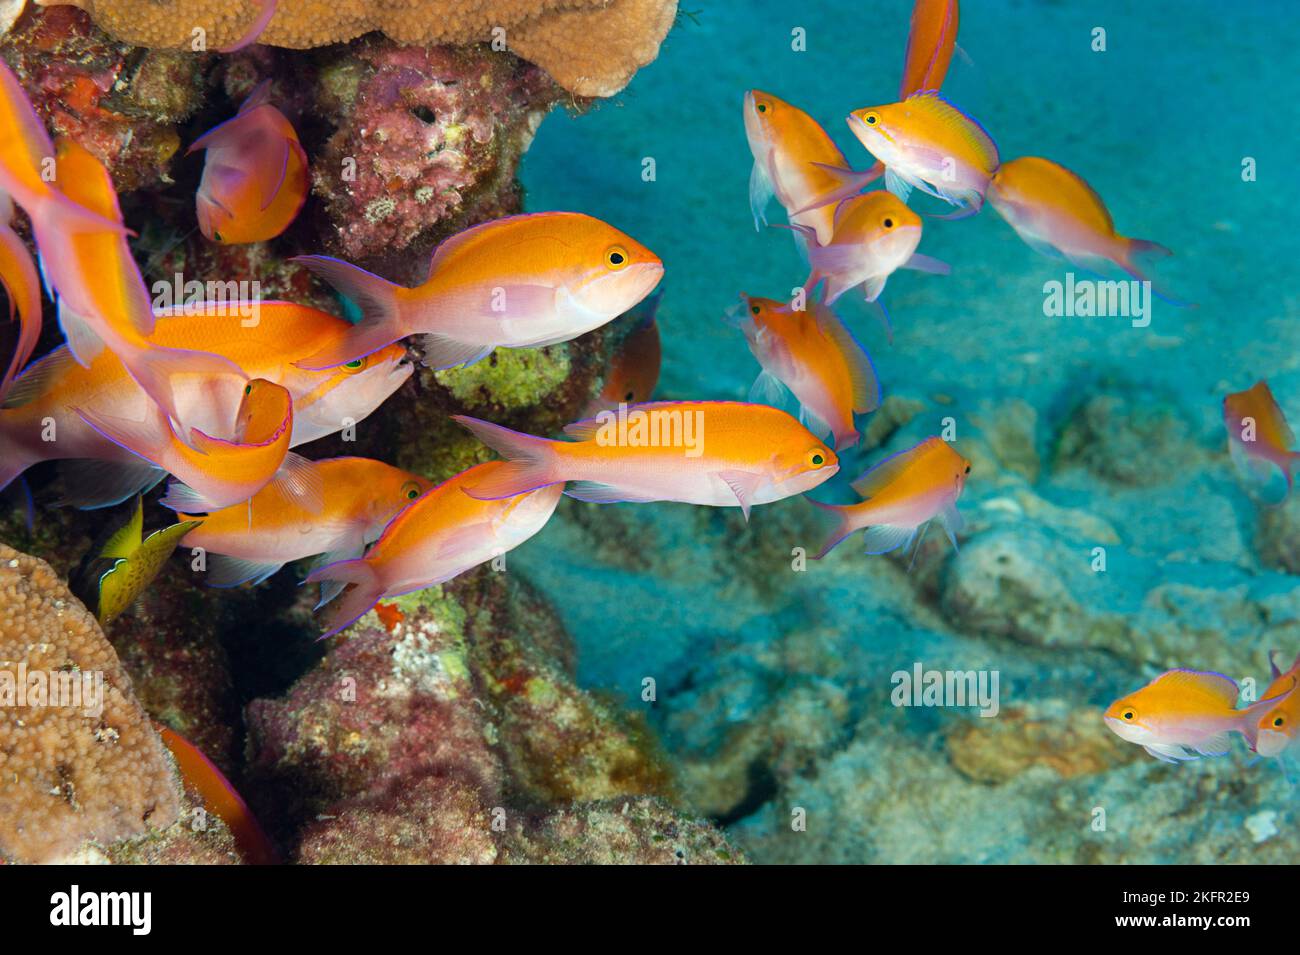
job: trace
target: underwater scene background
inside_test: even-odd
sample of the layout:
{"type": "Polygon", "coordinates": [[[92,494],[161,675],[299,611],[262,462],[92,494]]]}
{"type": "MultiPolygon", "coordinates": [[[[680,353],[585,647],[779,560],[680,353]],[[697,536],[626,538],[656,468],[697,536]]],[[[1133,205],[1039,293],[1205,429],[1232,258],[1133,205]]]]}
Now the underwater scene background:
{"type": "MultiPolygon", "coordinates": [[[[72,478],[47,461],[27,471],[34,507],[15,484],[0,502],[0,664],[38,644],[107,675],[117,752],[75,742],[54,762],[0,726],[0,751],[25,782],[0,791],[0,857],[17,861],[222,862],[1283,863],[1300,851],[1288,759],[1261,758],[1236,734],[1227,754],[1166,763],[1110,731],[1106,709],[1172,668],[1215,672],[1238,682],[1245,707],[1300,653],[1300,504],[1260,494],[1231,461],[1222,399],[1266,379],[1283,413],[1300,416],[1297,298],[1288,279],[1300,242],[1285,213],[1300,202],[1294,175],[1300,10],[1288,1],[981,0],[966,4],[944,93],[988,130],[1003,157],[1047,155],[1084,177],[1108,206],[1119,232],[1170,247],[1159,278],[1192,308],[1156,299],[1148,317],[1047,315],[1047,285],[1074,268],[1034,252],[992,208],[959,221],[925,217],[919,252],[951,264],[951,275],[898,271],[885,290],[893,341],[855,291],[835,307],[871,356],[883,398],[815,500],[850,503],[850,481],[886,458],[939,433],[972,465],[957,507],[966,520],[955,547],[935,528],[911,549],[867,556],[857,536],[814,561],[824,530],[802,495],[753,508],[561,500],[546,528],[505,556],[435,587],[391,599],[324,642],[302,566],[231,591],[206,588],[184,545],[114,621],[97,614],[103,542],[135,505],[87,511],[55,507],[72,478]],[[195,828],[193,812],[215,798],[187,770],[210,759],[244,810],[195,828]],[[960,702],[923,695],[926,674],[971,674],[985,697],[960,702]]],[[[379,36],[296,51],[260,44],[227,56],[151,48],[100,10],[22,10],[0,50],[50,129],[85,143],[111,170],[144,279],[258,279],[262,293],[356,318],[358,311],[288,258],[330,253],[406,286],[420,284],[436,243],[473,224],[515,212],[580,211],[615,225],[663,259],[658,400],[745,400],[760,368],[728,316],[745,294],[787,299],[809,270],[789,231],[754,227],[743,95],[759,88],[809,112],[858,170],[873,161],[844,121],[851,111],[896,99],[912,4],[904,0],[701,2],[669,11],[657,58],[597,91],[581,86],[591,71],[496,53],[471,29],[406,48],[379,36]],[[266,77],[312,162],[312,192],[294,225],[271,241],[223,246],[195,232],[194,197],[203,169],[183,148],[225,118],[266,77]],[[359,181],[333,170],[360,156],[359,181]]],[[[462,413],[545,436],[582,417],[631,327],[621,320],[566,343],[506,350],[465,369],[420,370],[351,434],[327,436],[300,449],[308,458],[365,454],[437,482],[494,456],[449,418],[462,413]]],[[[145,493],[145,533],[174,520],[145,493]]],[[[62,340],[49,307],[38,357],[62,340]]],[[[671,4],[618,0],[625,19],[671,4]]],[[[910,204],[926,214],[951,211],[919,192],[910,204]]]]}

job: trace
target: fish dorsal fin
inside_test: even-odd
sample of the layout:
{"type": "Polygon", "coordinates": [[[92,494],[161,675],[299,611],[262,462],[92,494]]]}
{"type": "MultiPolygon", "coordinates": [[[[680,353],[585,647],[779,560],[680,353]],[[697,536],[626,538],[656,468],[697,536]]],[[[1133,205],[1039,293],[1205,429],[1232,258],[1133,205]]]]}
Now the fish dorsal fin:
{"type": "Polygon", "coordinates": [[[1262,380],[1252,387],[1251,391],[1256,391],[1261,402],[1276,423],[1279,436],[1289,450],[1295,443],[1295,436],[1281,408],[1266,381],[1262,380]]]}
{"type": "Polygon", "coordinates": [[[909,449],[899,452],[876,465],[851,484],[854,491],[864,498],[870,498],[894,482],[927,451],[933,442],[940,439],[932,437],[909,449]]]}
{"type": "Polygon", "coordinates": [[[1233,680],[1221,674],[1213,672],[1176,669],[1168,672],[1157,678],[1152,685],[1159,684],[1170,689],[1184,689],[1200,694],[1210,696],[1220,701],[1228,708],[1235,707],[1239,693],[1237,685],[1233,680]]]}
{"type": "Polygon", "coordinates": [[[844,359],[851,381],[853,408],[854,413],[868,413],[878,408],[880,396],[879,383],[873,366],[865,350],[853,335],[851,331],[829,307],[818,305],[811,310],[820,330],[836,344],[844,359]]]}
{"type": "Polygon", "coordinates": [[[26,370],[14,383],[9,393],[0,407],[7,409],[20,407],[33,401],[46,394],[58,385],[65,374],[78,366],[69,348],[65,345],[57,348],[48,355],[29,365],[26,370]]]}
{"type": "Polygon", "coordinates": [[[111,535],[102,549],[100,556],[107,559],[129,558],[140,548],[142,541],[143,515],[142,497],[137,495],[131,519],[111,535]]]}
{"type": "Polygon", "coordinates": [[[969,116],[936,90],[924,90],[909,97],[904,101],[911,109],[928,115],[956,134],[992,166],[996,166],[998,151],[996,144],[992,138],[975,119],[969,116]]]}

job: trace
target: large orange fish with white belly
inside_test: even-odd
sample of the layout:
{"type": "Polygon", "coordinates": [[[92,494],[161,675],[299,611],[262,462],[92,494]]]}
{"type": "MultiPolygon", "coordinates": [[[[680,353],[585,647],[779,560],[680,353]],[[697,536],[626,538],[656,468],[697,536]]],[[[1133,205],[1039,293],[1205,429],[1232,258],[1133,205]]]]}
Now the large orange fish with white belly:
{"type": "Polygon", "coordinates": [[[1229,752],[1232,732],[1242,734],[1253,748],[1255,743],[1256,727],[1261,715],[1274,706],[1276,701],[1267,699],[1241,709],[1236,708],[1239,692],[1235,681],[1218,673],[1176,669],[1160,675],[1143,688],[1112,703],[1103,716],[1105,724],[1122,739],[1143,746],[1150,755],[1165,762],[1175,763],[1205,756],[1221,756],[1229,752]]]}
{"type": "Polygon", "coordinates": [[[1081,176],[1050,160],[1031,156],[1005,162],[991,178],[986,199],[1031,248],[1047,256],[1063,258],[1078,267],[1104,276],[1121,270],[1139,281],[1152,281],[1154,291],[1173,304],[1180,304],[1157,286],[1150,272],[1150,262],[1172,254],[1158,243],[1120,235],[1102,198],[1081,176]]]}
{"type": "Polygon", "coordinates": [[[324,369],[367,355],[391,343],[415,335],[426,365],[439,369],[476,362],[498,347],[532,347],[567,341],[604,324],[632,308],[652,291],[664,272],[660,259],[640,243],[599,219],[572,212],[545,212],[507,217],[478,225],[444,241],[433,254],[428,280],[416,288],[401,287],[347,263],[329,257],[307,256],[296,259],[361,306],[364,316],[346,341],[327,347],[299,362],[300,368],[324,369]]]}
{"type": "Polygon", "coordinates": [[[262,489],[247,502],[207,514],[201,525],[184,536],[182,546],[203,548],[206,553],[205,583],[214,587],[230,587],[247,582],[260,583],[290,562],[320,555],[323,564],[361,556],[366,545],[376,540],[390,520],[432,486],[428,480],[380,461],[357,457],[340,457],[303,464],[321,490],[320,508],[314,511],[271,486],[262,489]]]}
{"type": "Polygon", "coordinates": [[[740,507],[747,519],[752,507],[802,493],[829,479],[839,468],[835,453],[786,412],[766,405],[723,401],[651,402],[622,408],[566,426],[565,431],[573,441],[547,440],[466,416],[453,417],[508,460],[506,466],[466,486],[467,494],[484,499],[496,499],[571,481],[565,493],[577,499],[594,503],[672,501],[708,506],[740,507]]]}
{"type": "MultiPolygon", "coordinates": [[[[290,448],[327,435],[364,419],[413,373],[400,344],[326,371],[310,372],[296,367],[295,360],[343,337],[352,327],[345,320],[308,307],[286,302],[258,302],[250,314],[238,303],[197,303],[189,309],[159,312],[153,341],[161,346],[213,352],[234,361],[251,375],[283,385],[293,397],[294,411],[290,448]]],[[[0,490],[32,465],[49,460],[63,460],[64,503],[90,508],[115,504],[154,485],[164,474],[152,464],[94,431],[74,409],[85,408],[117,419],[163,425],[151,411],[153,403],[113,354],[105,349],[85,368],[75,361],[65,345],[27,367],[0,408],[0,490]]],[[[246,382],[242,376],[190,376],[181,376],[175,394],[182,416],[203,433],[220,436],[232,435],[246,382]]]]}
{"type": "Polygon", "coordinates": [[[789,303],[741,294],[744,310],[728,321],[744,332],[750,350],[763,369],[751,390],[750,398],[779,405],[784,389],[788,388],[802,406],[801,418],[812,432],[821,437],[832,435],[836,452],[856,444],[860,438],[853,415],[873,412],[879,403],[879,384],[868,355],[841,320],[829,307],[812,301],[803,309],[795,309],[789,303]]]}
{"type": "Polygon", "coordinates": [[[833,505],[811,501],[834,521],[815,559],[820,559],[855,531],[865,529],[863,536],[867,554],[883,554],[912,544],[932,520],[938,520],[955,548],[964,521],[956,507],[972,465],[937,435],[889,458],[874,467],[851,485],[865,500],[857,504],[833,505]]]}
{"type": "Polygon", "coordinates": [[[489,462],[468,469],[428,491],[394,518],[364,557],[333,563],[311,572],[307,582],[320,582],[328,594],[350,584],[325,610],[326,637],[352,624],[383,598],[398,596],[445,582],[522,544],[543,528],[556,508],[563,486],[554,485],[498,500],[482,501],[466,493],[467,488],[509,467],[504,462],[489,462]]]}

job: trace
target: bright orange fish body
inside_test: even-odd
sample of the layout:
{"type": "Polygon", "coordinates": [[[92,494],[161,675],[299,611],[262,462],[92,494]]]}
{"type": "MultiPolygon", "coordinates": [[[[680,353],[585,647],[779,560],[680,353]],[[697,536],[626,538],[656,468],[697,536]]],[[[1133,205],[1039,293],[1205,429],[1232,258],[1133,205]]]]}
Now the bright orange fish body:
{"type": "Polygon", "coordinates": [[[0,285],[9,300],[10,321],[17,317],[19,322],[19,334],[14,353],[0,383],[0,402],[2,402],[18,373],[26,364],[35,349],[42,325],[42,304],[40,280],[35,266],[25,244],[10,225],[13,209],[9,196],[0,191],[0,285]]]}
{"type": "Polygon", "coordinates": [[[1141,689],[1111,704],[1104,716],[1105,724],[1121,738],[1143,746],[1150,755],[1165,762],[1177,762],[1227,754],[1230,748],[1230,733],[1241,733],[1253,747],[1255,739],[1255,727],[1261,713],[1275,702],[1268,700],[1237,710],[1238,688],[1234,681],[1218,673],[1177,669],[1166,672],[1141,689]]]}
{"type": "Polygon", "coordinates": [[[260,583],[290,562],[323,554],[323,564],[361,556],[365,546],[377,539],[388,522],[400,511],[432,486],[427,480],[379,461],[356,457],[341,457],[305,463],[304,468],[316,473],[314,481],[321,489],[321,506],[316,513],[272,486],[261,489],[250,501],[207,514],[201,526],[187,534],[181,543],[186,547],[201,547],[208,553],[204,582],[213,587],[229,587],[247,582],[260,583]]]}
{"type": "Polygon", "coordinates": [[[764,91],[750,90],[745,94],[744,115],[747,137],[754,161],[750,182],[750,201],[756,227],[766,223],[765,209],[773,195],[786,211],[790,223],[815,229],[819,242],[829,243],[833,227],[834,202],[858,192],[881,174],[877,172],[856,173],[820,124],[804,111],[764,91]]]}
{"type": "Polygon", "coordinates": [[[565,494],[592,503],[671,501],[709,506],[741,507],[747,519],[751,507],[805,492],[830,478],[838,469],[837,455],[787,413],[765,405],[723,401],[652,402],[620,408],[567,426],[565,431],[574,441],[555,441],[529,435],[466,416],[453,417],[508,460],[507,466],[467,487],[467,493],[486,499],[507,497],[538,488],[572,481],[565,494]]]}
{"type": "Polygon", "coordinates": [[[860,109],[849,115],[849,126],[865,147],[886,167],[886,188],[905,202],[914,188],[961,208],[953,217],[976,213],[981,208],[987,188],[999,165],[998,147],[980,125],[931,89],[914,94],[899,102],[860,109]]]}
{"type": "Polygon", "coordinates": [[[796,310],[786,302],[741,295],[745,310],[732,322],[744,332],[752,354],[764,369],[751,391],[750,400],[780,399],[782,389],[788,388],[801,404],[804,424],[819,437],[832,435],[836,452],[859,442],[853,415],[873,412],[879,403],[879,384],[867,354],[838,316],[827,306],[811,301],[804,310],[796,310]]]}
{"type": "Polygon", "coordinates": [[[831,505],[813,501],[815,505],[836,521],[815,559],[822,558],[844,539],[859,529],[865,529],[866,554],[880,554],[911,545],[918,533],[932,520],[937,519],[956,548],[956,535],[964,528],[964,521],[956,507],[971,467],[970,462],[939,437],[930,437],[916,446],[894,455],[874,467],[852,484],[853,489],[867,500],[851,505],[831,505]]]}
{"type": "Polygon", "coordinates": [[[1105,276],[1118,269],[1140,281],[1152,281],[1147,266],[1149,260],[1170,255],[1169,250],[1153,242],[1125,237],[1117,233],[1111,215],[1102,199],[1083,178],[1060,165],[1044,158],[1030,156],[1005,162],[993,176],[987,194],[988,201],[1032,249],[1050,257],[1061,257],[1080,268],[1105,276]]]}
{"type": "MultiPolygon", "coordinates": [[[[342,337],[351,329],[347,321],[317,310],[287,302],[259,302],[255,324],[229,304],[196,306],[192,312],[160,312],[153,340],[164,347],[219,353],[247,370],[248,374],[284,385],[293,397],[294,411],[290,448],[336,432],[349,421],[360,422],[413,373],[402,346],[394,345],[354,363],[316,373],[297,368],[296,359],[342,337]]],[[[153,485],[163,474],[147,462],[99,434],[76,413],[78,407],[126,421],[160,423],[152,413],[153,404],[111,352],[103,351],[86,368],[78,365],[64,345],[26,368],[0,411],[0,490],[30,466],[42,461],[86,459],[113,467],[79,467],[65,476],[68,494],[64,502],[86,507],[113,505],[153,485]]],[[[188,376],[180,376],[175,394],[183,416],[204,433],[219,437],[232,436],[246,381],[240,376],[188,376]]]]}
{"type": "Polygon", "coordinates": [[[187,151],[206,150],[203,174],[196,197],[196,208],[200,229],[208,239],[227,244],[241,244],[267,240],[281,234],[296,217],[305,200],[310,184],[307,158],[291,123],[269,100],[269,80],[260,84],[242,104],[237,115],[200,137],[187,151]]]}
{"type": "Polygon", "coordinates": [[[1293,471],[1300,460],[1300,454],[1292,449],[1296,439],[1267,382],[1262,379],[1246,391],[1229,394],[1223,401],[1224,422],[1228,433],[1230,455],[1240,474],[1256,487],[1267,485],[1277,469],[1284,475],[1288,494],[1293,484],[1293,471]]]}
{"type": "Polygon", "coordinates": [[[468,469],[428,491],[394,518],[364,557],[331,564],[314,571],[306,580],[332,586],[336,593],[341,585],[352,584],[326,609],[326,637],[350,625],[382,599],[391,598],[445,582],[522,544],[543,528],[554,512],[563,488],[558,484],[505,499],[484,501],[465,493],[467,487],[507,467],[504,462],[488,462],[468,469]]]}
{"type": "Polygon", "coordinates": [[[664,270],[660,259],[634,239],[596,218],[571,212],[544,212],[506,217],[475,226],[444,241],[434,252],[427,281],[415,288],[400,287],[340,260],[319,256],[298,257],[303,264],[361,306],[364,316],[347,340],[298,362],[305,369],[322,369],[362,357],[401,339],[417,335],[425,363],[437,369],[476,362],[498,347],[535,347],[567,341],[602,325],[631,309],[655,288],[664,270]]]}

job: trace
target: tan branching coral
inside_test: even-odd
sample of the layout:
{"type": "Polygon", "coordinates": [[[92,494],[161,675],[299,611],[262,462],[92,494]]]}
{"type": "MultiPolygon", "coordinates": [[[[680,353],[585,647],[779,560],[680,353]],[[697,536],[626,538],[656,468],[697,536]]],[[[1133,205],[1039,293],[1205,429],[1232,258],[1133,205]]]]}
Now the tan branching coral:
{"type": "MultiPolygon", "coordinates": [[[[300,50],[340,42],[377,30],[402,43],[431,44],[501,43],[520,56],[543,67],[564,87],[578,96],[609,97],[623,88],[639,68],[653,61],[676,15],[677,0],[280,0],[275,13],[258,42],[300,50]]],[[[261,0],[38,0],[47,6],[69,3],[89,11],[99,26],[116,38],[139,46],[192,49],[199,30],[207,50],[236,43],[256,20],[261,0]]]]}
{"type": "Polygon", "coordinates": [[[86,842],[110,843],[173,824],[181,801],[163,746],[131,692],[129,679],[95,620],[46,563],[0,544],[0,855],[16,861],[43,862],[61,859],[86,842]]]}

